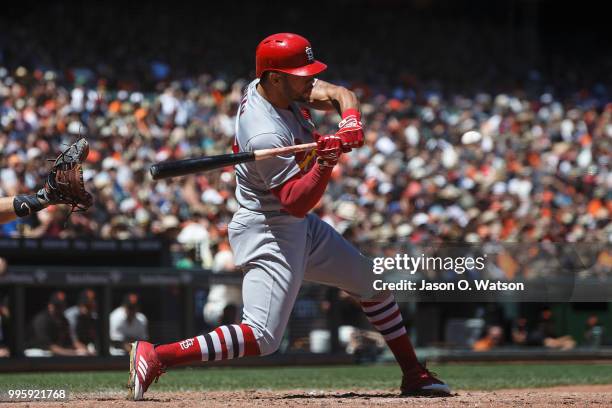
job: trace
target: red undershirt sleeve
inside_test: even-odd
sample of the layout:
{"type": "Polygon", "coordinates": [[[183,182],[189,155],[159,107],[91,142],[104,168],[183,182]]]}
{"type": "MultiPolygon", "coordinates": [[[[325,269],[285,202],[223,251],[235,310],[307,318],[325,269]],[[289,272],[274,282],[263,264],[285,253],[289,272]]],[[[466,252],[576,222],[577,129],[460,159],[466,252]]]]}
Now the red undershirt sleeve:
{"type": "Polygon", "coordinates": [[[332,167],[320,167],[318,163],[315,163],[311,170],[304,175],[298,174],[279,186],[270,190],[280,201],[284,209],[292,215],[298,217],[303,218],[318,202],[324,193],[330,178],[332,171],[332,167]]]}

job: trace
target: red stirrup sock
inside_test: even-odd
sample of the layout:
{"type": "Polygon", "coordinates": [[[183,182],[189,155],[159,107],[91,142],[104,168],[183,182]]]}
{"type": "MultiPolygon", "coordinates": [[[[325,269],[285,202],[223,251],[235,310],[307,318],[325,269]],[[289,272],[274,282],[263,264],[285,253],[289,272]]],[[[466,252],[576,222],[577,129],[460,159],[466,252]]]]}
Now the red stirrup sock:
{"type": "Polygon", "coordinates": [[[260,354],[259,348],[252,330],[248,325],[244,324],[232,325],[221,326],[209,333],[177,342],[158,346],[155,349],[159,359],[166,367],[197,361],[207,361],[237,358],[245,356],[254,356],[260,354]]]}
{"type": "Polygon", "coordinates": [[[418,362],[417,358],[407,332],[405,326],[400,310],[392,295],[390,295],[382,301],[361,301],[361,306],[369,320],[379,333],[383,335],[386,342],[393,353],[403,372],[408,372],[415,367],[418,362]]]}

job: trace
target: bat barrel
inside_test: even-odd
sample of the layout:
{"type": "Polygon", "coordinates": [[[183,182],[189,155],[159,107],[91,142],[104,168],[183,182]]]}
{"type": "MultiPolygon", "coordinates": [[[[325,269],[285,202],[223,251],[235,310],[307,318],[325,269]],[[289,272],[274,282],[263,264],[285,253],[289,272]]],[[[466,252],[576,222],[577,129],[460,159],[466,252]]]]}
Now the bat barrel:
{"type": "Polygon", "coordinates": [[[154,180],[182,176],[238,164],[254,160],[255,156],[252,152],[242,152],[240,153],[187,159],[174,161],[167,161],[154,164],[150,168],[150,174],[154,180]]]}

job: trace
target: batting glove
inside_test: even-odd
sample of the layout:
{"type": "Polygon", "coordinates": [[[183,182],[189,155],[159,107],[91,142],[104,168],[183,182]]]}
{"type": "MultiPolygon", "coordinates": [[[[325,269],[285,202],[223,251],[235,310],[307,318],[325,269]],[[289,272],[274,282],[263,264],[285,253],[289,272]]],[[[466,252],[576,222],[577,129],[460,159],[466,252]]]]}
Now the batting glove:
{"type": "Polygon", "coordinates": [[[348,109],[342,113],[342,120],[339,124],[339,131],[335,134],[342,139],[343,152],[350,152],[354,148],[362,147],[364,143],[364,136],[360,113],[355,109],[348,109]]]}
{"type": "Polygon", "coordinates": [[[316,153],[318,157],[317,161],[321,167],[334,167],[337,163],[342,153],[342,142],[341,138],[335,135],[329,135],[325,136],[320,136],[317,140],[317,146],[316,153]]]}

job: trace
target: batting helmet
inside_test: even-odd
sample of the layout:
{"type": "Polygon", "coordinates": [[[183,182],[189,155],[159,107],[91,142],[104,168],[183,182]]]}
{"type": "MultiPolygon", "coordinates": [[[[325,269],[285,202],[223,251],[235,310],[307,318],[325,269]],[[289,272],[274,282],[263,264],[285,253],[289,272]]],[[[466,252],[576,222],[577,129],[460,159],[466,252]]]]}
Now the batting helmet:
{"type": "Polygon", "coordinates": [[[314,59],[314,56],[310,42],[305,38],[299,35],[290,33],[279,33],[269,36],[260,42],[256,49],[256,74],[259,79],[265,71],[277,71],[298,76],[308,76],[315,75],[323,71],[327,68],[326,64],[314,59]]]}

